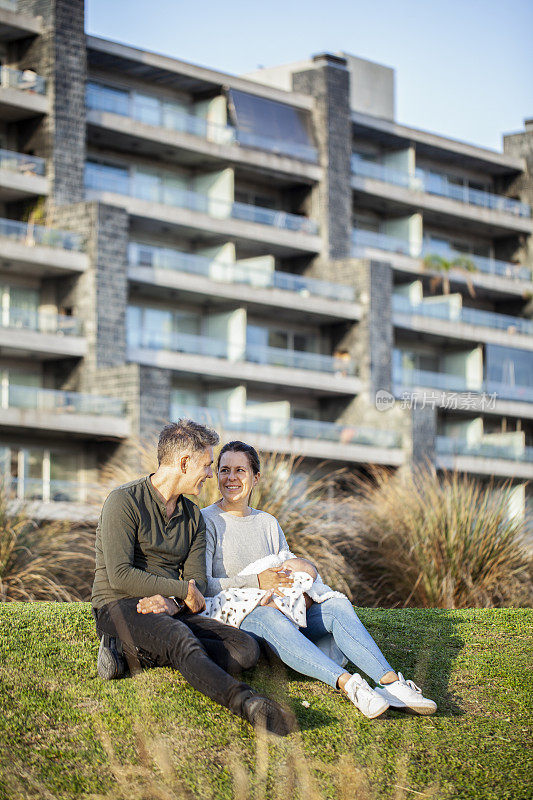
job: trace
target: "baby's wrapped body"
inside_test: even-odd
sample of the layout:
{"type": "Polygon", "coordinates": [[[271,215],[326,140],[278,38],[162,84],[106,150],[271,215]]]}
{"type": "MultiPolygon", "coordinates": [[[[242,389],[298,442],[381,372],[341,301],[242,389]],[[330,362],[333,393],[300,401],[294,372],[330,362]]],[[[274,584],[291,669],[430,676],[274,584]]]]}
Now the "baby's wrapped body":
{"type": "Polygon", "coordinates": [[[288,551],[283,551],[278,554],[269,556],[254,562],[240,571],[239,576],[256,575],[265,570],[283,565],[284,569],[292,574],[293,581],[291,586],[283,590],[282,596],[265,590],[252,588],[234,588],[223,590],[213,597],[206,597],[206,609],[202,614],[238,628],[247,615],[260,604],[277,608],[299,627],[306,627],[306,598],[312,601],[321,602],[335,596],[343,596],[323,584],[314,566],[307,559],[296,558],[288,551]]]}

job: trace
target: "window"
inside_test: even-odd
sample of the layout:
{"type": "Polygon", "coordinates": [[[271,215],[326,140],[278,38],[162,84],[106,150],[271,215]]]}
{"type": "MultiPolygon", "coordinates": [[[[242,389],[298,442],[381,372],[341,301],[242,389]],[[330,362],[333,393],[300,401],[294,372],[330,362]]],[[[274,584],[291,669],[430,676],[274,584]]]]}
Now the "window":
{"type": "Polygon", "coordinates": [[[88,109],[96,110],[118,114],[126,116],[130,116],[130,96],[128,91],[118,89],[95,82],[88,82],[86,90],[86,104],[88,109]]]}

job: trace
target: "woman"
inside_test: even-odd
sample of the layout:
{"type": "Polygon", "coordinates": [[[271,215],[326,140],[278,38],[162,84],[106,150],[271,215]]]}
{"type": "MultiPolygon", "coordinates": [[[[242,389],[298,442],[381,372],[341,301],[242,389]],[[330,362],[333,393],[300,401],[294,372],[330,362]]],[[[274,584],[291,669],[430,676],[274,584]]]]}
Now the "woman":
{"type": "MultiPolygon", "coordinates": [[[[421,690],[413,683],[394,671],[355,613],[349,599],[332,591],[318,580],[313,585],[313,602],[306,594],[307,626],[299,628],[277,608],[271,605],[256,605],[239,624],[241,629],[267,642],[277,655],[294,670],[315,678],[343,691],[360,711],[369,718],[377,717],[389,707],[410,709],[424,716],[436,712],[436,703],[422,696],[421,690]],[[380,685],[375,690],[357,673],[352,676],[314,644],[328,633],[332,634],[335,644],[348,659],[380,685]]],[[[267,595],[281,595],[291,586],[292,578],[281,566],[264,569],[257,574],[250,574],[246,568],[253,562],[279,555],[279,562],[292,557],[282,530],[274,517],[249,506],[251,492],[260,479],[260,462],[254,447],[234,440],[222,447],[217,464],[218,484],[221,496],[217,502],[203,509],[207,532],[206,562],[208,585],[207,594],[212,596],[229,589],[249,588],[266,590],[267,595]]]]}

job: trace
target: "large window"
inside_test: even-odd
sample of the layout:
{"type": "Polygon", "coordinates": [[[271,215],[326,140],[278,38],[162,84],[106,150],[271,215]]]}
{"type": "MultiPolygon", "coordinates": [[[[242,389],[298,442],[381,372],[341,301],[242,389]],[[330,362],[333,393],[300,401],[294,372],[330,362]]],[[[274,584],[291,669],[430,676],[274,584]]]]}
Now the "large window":
{"type": "Polygon", "coordinates": [[[151,307],[137,306],[129,306],[127,312],[127,333],[128,345],[132,347],[160,347],[172,349],[179,336],[200,335],[200,315],[184,310],[171,309],[171,310],[151,307]]]}
{"type": "Polygon", "coordinates": [[[533,353],[517,349],[494,345],[486,345],[486,373],[487,381],[499,384],[504,384],[510,387],[516,386],[521,387],[533,387],[533,353]]]}
{"type": "Polygon", "coordinates": [[[316,335],[311,333],[272,328],[265,326],[251,324],[247,326],[247,344],[255,346],[265,346],[294,351],[313,352],[318,352],[318,340],[316,335]]]}
{"type": "Polygon", "coordinates": [[[82,502],[86,500],[86,489],[81,482],[83,457],[80,453],[45,448],[12,446],[5,444],[0,446],[0,470],[9,487],[11,495],[20,499],[30,500],[82,502]]]}

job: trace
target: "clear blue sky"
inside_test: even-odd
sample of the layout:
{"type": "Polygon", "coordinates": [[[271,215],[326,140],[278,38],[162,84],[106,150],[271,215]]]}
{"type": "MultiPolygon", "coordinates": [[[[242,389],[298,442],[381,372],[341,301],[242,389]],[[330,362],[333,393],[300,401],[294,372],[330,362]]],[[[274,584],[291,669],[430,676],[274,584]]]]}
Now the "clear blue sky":
{"type": "Polygon", "coordinates": [[[502,150],[501,134],[522,129],[524,119],[533,117],[533,0],[352,0],[196,0],[87,0],[87,32],[234,74],[241,74],[257,68],[295,61],[323,51],[346,51],[396,69],[397,121],[491,148],[502,150]]]}

